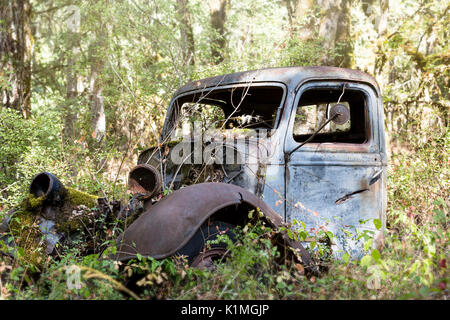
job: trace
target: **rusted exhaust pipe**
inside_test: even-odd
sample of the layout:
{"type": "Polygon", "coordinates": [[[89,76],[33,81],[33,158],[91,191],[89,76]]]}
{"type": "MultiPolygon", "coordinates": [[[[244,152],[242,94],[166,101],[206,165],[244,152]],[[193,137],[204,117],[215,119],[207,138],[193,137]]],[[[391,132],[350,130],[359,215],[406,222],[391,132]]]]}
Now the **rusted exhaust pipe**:
{"type": "Polygon", "coordinates": [[[30,185],[29,190],[30,195],[42,199],[41,205],[41,215],[46,219],[54,220],[60,214],[60,209],[63,205],[66,200],[67,190],[57,177],[52,174],[48,172],[42,172],[35,176],[30,185]]]}
{"type": "Polygon", "coordinates": [[[128,185],[128,190],[135,196],[142,193],[142,199],[147,200],[149,199],[161,190],[161,178],[160,174],[157,169],[152,166],[148,164],[139,164],[131,170],[129,174],[128,185]]]}
{"type": "Polygon", "coordinates": [[[43,197],[46,202],[53,203],[59,203],[63,200],[66,190],[63,184],[52,174],[48,172],[42,172],[35,176],[30,185],[29,190],[30,194],[37,198],[43,197]]]}

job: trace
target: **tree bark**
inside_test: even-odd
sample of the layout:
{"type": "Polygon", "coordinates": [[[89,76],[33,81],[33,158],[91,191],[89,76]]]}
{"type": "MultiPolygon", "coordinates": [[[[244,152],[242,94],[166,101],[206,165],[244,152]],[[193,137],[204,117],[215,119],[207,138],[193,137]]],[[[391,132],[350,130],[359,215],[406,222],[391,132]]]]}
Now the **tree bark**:
{"type": "Polygon", "coordinates": [[[103,31],[100,34],[91,46],[90,51],[90,58],[91,70],[89,82],[91,111],[92,117],[92,132],[91,134],[97,143],[100,143],[104,137],[106,132],[106,120],[104,104],[104,99],[102,93],[102,78],[101,74],[104,67],[104,60],[102,57],[102,50],[104,47],[105,40],[103,31]]]}
{"type": "Polygon", "coordinates": [[[296,25],[297,27],[294,26],[294,31],[298,36],[301,41],[306,41],[310,40],[314,38],[316,32],[315,27],[315,22],[314,9],[317,4],[317,0],[294,0],[292,5],[293,9],[292,13],[297,23],[296,25]]]}
{"type": "Polygon", "coordinates": [[[361,4],[363,11],[369,20],[374,26],[379,36],[383,36],[387,33],[387,26],[389,10],[389,0],[364,0],[361,4]],[[379,7],[378,10],[375,5],[376,1],[379,7]]]}
{"type": "Polygon", "coordinates": [[[28,0],[17,1],[13,0],[1,0],[0,5],[0,80],[1,103],[3,106],[19,110],[25,118],[29,117],[31,106],[30,102],[31,94],[31,64],[33,49],[33,39],[31,25],[32,6],[28,0]]]}
{"type": "Polygon", "coordinates": [[[213,29],[214,33],[211,43],[211,51],[212,57],[215,63],[221,63],[224,59],[224,52],[226,43],[225,34],[225,30],[226,12],[227,0],[209,0],[210,13],[210,17],[211,25],[213,29]]]}
{"type": "Polygon", "coordinates": [[[389,12],[389,0],[364,0],[362,3],[362,9],[366,16],[372,24],[378,35],[378,39],[376,44],[377,48],[375,55],[374,69],[373,71],[376,75],[380,74],[383,68],[386,61],[383,50],[383,46],[384,40],[387,36],[387,32],[389,12]],[[377,3],[378,9],[376,6],[377,3]]]}
{"type": "Polygon", "coordinates": [[[191,21],[191,15],[188,6],[188,0],[177,0],[177,8],[180,19],[180,25],[181,41],[183,61],[186,65],[194,66],[195,62],[195,47],[193,31],[191,21]]]}
{"type": "Polygon", "coordinates": [[[292,0],[284,0],[285,5],[286,5],[289,27],[289,36],[292,36],[294,29],[294,21],[293,23],[294,17],[294,9],[292,5],[292,0]]]}
{"type": "Polygon", "coordinates": [[[322,0],[322,9],[324,12],[320,19],[319,37],[323,39],[324,48],[328,50],[331,54],[326,54],[322,60],[323,64],[327,65],[350,68],[352,65],[352,58],[353,46],[350,37],[350,0],[322,0]]]}
{"type": "Polygon", "coordinates": [[[67,49],[68,55],[66,73],[66,93],[65,116],[64,130],[63,131],[65,138],[73,142],[76,136],[75,131],[75,124],[78,117],[78,114],[76,110],[76,106],[77,98],[79,94],[78,89],[78,82],[79,78],[76,72],[75,66],[77,61],[77,56],[79,52],[79,42],[78,38],[79,24],[79,9],[75,7],[69,7],[68,10],[69,17],[67,21],[67,34],[66,32],[67,40],[67,49]]]}
{"type": "MultiPolygon", "coordinates": [[[[91,136],[95,141],[94,146],[99,147],[106,133],[106,120],[104,98],[102,94],[103,82],[103,70],[105,65],[108,36],[109,35],[106,22],[101,11],[101,6],[91,12],[91,17],[93,17],[95,25],[93,29],[93,38],[89,46],[88,53],[88,60],[90,65],[89,88],[89,95],[91,114],[91,136]]],[[[109,0],[102,3],[105,7],[110,4],[109,0]]]]}
{"type": "Polygon", "coordinates": [[[350,16],[350,0],[286,0],[288,11],[288,15],[292,14],[297,22],[297,27],[294,27],[295,34],[301,42],[310,41],[321,38],[323,47],[328,52],[320,58],[320,63],[324,65],[329,65],[350,68],[353,63],[353,47],[350,35],[350,29],[351,25],[350,16]]]}

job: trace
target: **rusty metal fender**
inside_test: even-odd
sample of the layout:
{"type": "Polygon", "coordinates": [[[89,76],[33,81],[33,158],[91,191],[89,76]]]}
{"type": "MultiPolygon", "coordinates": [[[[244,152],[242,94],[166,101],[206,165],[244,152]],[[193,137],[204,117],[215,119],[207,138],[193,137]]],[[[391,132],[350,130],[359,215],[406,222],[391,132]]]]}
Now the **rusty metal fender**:
{"type": "MultiPolygon", "coordinates": [[[[129,226],[117,239],[117,252],[112,258],[116,260],[125,260],[136,257],[138,253],[143,256],[149,256],[159,260],[173,255],[187,243],[198,229],[208,218],[221,209],[230,206],[245,203],[255,208],[259,208],[271,225],[277,227],[283,224],[283,219],[261,199],[241,187],[224,183],[201,183],[183,188],[175,191],[151,207],[129,226]]],[[[308,265],[310,261],[308,253],[299,242],[293,241],[284,237],[290,246],[299,250],[304,264],[308,265]]]]}

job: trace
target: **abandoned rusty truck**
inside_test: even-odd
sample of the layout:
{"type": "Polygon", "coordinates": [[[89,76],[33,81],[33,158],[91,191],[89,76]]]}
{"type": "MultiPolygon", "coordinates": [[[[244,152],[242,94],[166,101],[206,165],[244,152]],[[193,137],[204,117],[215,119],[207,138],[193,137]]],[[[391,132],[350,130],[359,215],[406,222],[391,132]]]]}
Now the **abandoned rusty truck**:
{"type": "Polygon", "coordinates": [[[155,204],[147,200],[146,211],[120,235],[118,259],[127,259],[138,253],[163,258],[176,253],[186,253],[195,266],[224,253],[218,248],[201,251],[203,245],[195,244],[197,238],[215,229],[227,230],[244,222],[250,209],[257,207],[276,226],[286,222],[303,221],[305,230],[312,232],[325,228],[333,233],[332,247],[335,257],[346,253],[355,258],[360,258],[364,253],[362,238],[355,235],[371,231],[374,246],[382,247],[386,207],[386,156],[382,100],[379,88],[374,78],[360,71],[330,67],[287,67],[236,73],[190,82],[176,91],[168,108],[159,146],[148,149],[140,154],[137,167],[130,172],[130,188],[137,192],[142,192],[149,198],[164,190],[176,190],[155,204]]]}
{"type": "MultiPolygon", "coordinates": [[[[235,73],[190,82],[176,91],[170,103],[158,145],[141,152],[137,166],[129,172],[128,187],[133,196],[130,205],[139,201],[142,211],[117,239],[117,252],[108,256],[118,260],[127,260],[140,255],[160,259],[175,255],[185,256],[191,266],[206,267],[225,256],[226,248],[219,244],[209,246],[205,243],[221,233],[234,237],[233,228],[247,224],[252,211],[266,219],[273,228],[290,224],[311,233],[326,229],[333,235],[330,244],[333,254],[338,257],[345,252],[355,259],[364,255],[364,238],[360,234],[369,234],[374,247],[382,248],[387,199],[386,192],[386,155],[382,99],[378,85],[372,77],[360,71],[330,67],[286,67],[235,73]]],[[[49,205],[41,207],[41,224],[46,226],[47,253],[51,253],[55,245],[64,235],[52,229],[60,214],[57,208],[64,188],[55,176],[49,173],[41,173],[31,182],[30,193],[36,197],[50,199],[49,205]]],[[[309,265],[308,238],[292,239],[283,233],[282,240],[299,253],[302,263],[309,265]]]]}

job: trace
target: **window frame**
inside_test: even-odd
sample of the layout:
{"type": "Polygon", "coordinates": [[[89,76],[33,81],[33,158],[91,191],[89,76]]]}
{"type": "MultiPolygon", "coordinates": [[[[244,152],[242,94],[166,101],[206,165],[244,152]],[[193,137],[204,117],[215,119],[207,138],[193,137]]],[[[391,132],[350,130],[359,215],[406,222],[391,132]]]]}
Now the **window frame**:
{"type": "Polygon", "coordinates": [[[277,87],[283,89],[281,101],[277,109],[276,117],[274,122],[274,126],[271,130],[275,131],[279,128],[282,114],[286,100],[287,92],[287,88],[285,84],[280,82],[273,82],[267,81],[265,82],[239,83],[220,86],[208,87],[202,88],[197,90],[193,90],[181,93],[172,99],[170,103],[164,123],[161,136],[162,142],[170,136],[169,127],[171,119],[175,110],[175,104],[177,100],[183,97],[194,94],[201,93],[206,97],[208,96],[208,92],[211,92],[217,90],[224,90],[232,88],[253,87],[277,87]]]}
{"type": "MultiPolygon", "coordinates": [[[[302,143],[308,139],[317,129],[323,123],[319,123],[315,122],[314,125],[315,129],[310,132],[301,134],[294,134],[294,128],[297,121],[297,116],[300,115],[296,112],[300,109],[297,107],[295,116],[294,120],[293,135],[294,141],[298,142],[298,143],[302,143]],[[295,137],[297,136],[303,136],[306,138],[301,141],[298,141],[295,137]]],[[[333,134],[339,131],[325,131],[327,127],[333,123],[331,122],[321,130],[315,137],[320,137],[320,136],[333,134]]],[[[328,119],[331,109],[331,107],[338,101],[334,101],[333,104],[327,102],[327,107],[325,111],[326,116],[325,121],[328,119]]],[[[352,118],[350,114],[348,121],[344,124],[350,123],[348,127],[345,131],[340,132],[347,133],[351,131],[352,125],[352,118]]],[[[301,108],[315,107],[316,109],[315,113],[317,116],[317,111],[319,104],[313,104],[309,105],[305,105],[301,108]]],[[[347,107],[350,108],[349,106],[347,101],[342,101],[339,103],[348,105],[347,107]]],[[[311,124],[313,122],[308,122],[311,124]]],[[[341,143],[343,142],[335,141],[341,143]]]]}
{"type": "Polygon", "coordinates": [[[284,142],[284,152],[288,153],[303,142],[298,142],[294,140],[293,132],[293,128],[295,117],[301,97],[305,91],[316,88],[325,89],[342,89],[342,86],[345,82],[347,85],[346,90],[356,90],[361,92],[364,96],[365,104],[364,103],[365,127],[367,140],[363,143],[335,142],[309,142],[294,152],[364,152],[373,152],[377,144],[375,134],[374,112],[376,112],[376,105],[377,101],[370,87],[366,84],[359,83],[346,80],[323,80],[321,81],[311,81],[303,84],[297,92],[292,104],[289,117],[289,122],[287,126],[284,142]]]}

